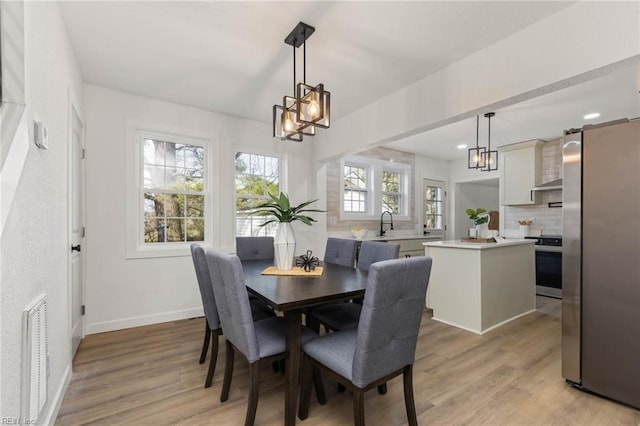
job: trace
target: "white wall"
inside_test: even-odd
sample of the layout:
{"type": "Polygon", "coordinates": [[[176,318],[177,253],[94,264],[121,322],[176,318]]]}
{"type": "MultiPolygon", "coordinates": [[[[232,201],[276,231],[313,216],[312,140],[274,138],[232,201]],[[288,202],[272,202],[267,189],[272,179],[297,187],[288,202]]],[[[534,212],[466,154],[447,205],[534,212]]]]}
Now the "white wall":
{"type": "Polygon", "coordinates": [[[481,111],[494,110],[592,79],[631,65],[618,62],[633,59],[636,64],[640,53],[640,2],[577,2],[571,6],[453,64],[419,81],[332,123],[331,130],[320,134],[321,141],[314,153],[319,160],[361,150],[477,115],[481,111]]]}
{"type": "Polygon", "coordinates": [[[465,212],[468,209],[484,208],[487,212],[494,211],[499,211],[499,189],[496,182],[496,186],[486,185],[481,182],[473,183],[459,183],[455,184],[456,203],[453,215],[455,228],[454,238],[459,239],[468,236],[468,229],[473,227],[473,223],[465,212]]]}
{"type": "MultiPolygon", "coordinates": [[[[25,47],[26,103],[25,118],[17,137],[28,138],[28,152],[24,168],[18,182],[18,190],[9,211],[0,244],[2,297],[0,303],[2,322],[1,338],[2,348],[0,371],[3,392],[0,407],[0,417],[20,417],[21,339],[21,312],[39,294],[46,293],[48,297],[48,330],[50,359],[49,398],[55,402],[70,376],[71,360],[71,345],[69,317],[67,272],[68,248],[67,210],[68,118],[68,96],[70,92],[81,112],[82,85],[79,73],[57,5],[52,2],[25,2],[25,47]],[[32,142],[33,119],[42,120],[49,130],[49,151],[38,150],[32,142]]],[[[56,407],[51,403],[46,409],[51,415],[56,407]]]]}
{"type": "MultiPolygon", "coordinates": [[[[300,143],[288,142],[272,139],[270,125],[171,103],[124,93],[91,85],[85,85],[86,116],[87,226],[86,332],[92,333],[202,315],[201,301],[190,256],[137,259],[126,259],[126,165],[127,147],[134,141],[127,139],[127,122],[136,121],[178,128],[210,138],[219,149],[221,169],[214,171],[213,231],[215,247],[230,252],[234,250],[234,220],[232,207],[234,203],[234,154],[236,147],[248,148],[285,153],[288,167],[285,185],[294,202],[299,203],[316,194],[315,170],[309,155],[313,138],[300,143]]],[[[314,247],[314,233],[321,231],[296,222],[295,227],[298,251],[314,247]]]]}

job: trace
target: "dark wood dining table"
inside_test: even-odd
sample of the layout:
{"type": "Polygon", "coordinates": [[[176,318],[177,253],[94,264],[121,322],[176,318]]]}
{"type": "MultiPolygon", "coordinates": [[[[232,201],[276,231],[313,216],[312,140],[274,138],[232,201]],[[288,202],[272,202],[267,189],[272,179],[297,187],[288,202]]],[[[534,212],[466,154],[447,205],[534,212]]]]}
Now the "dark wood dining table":
{"type": "Polygon", "coordinates": [[[274,309],[282,312],[287,320],[285,393],[285,425],[294,425],[296,420],[301,354],[301,336],[302,314],[309,308],[331,302],[363,296],[366,287],[368,272],[329,263],[320,265],[324,268],[322,276],[298,276],[262,275],[262,271],[267,267],[273,265],[273,261],[242,261],[245,282],[249,292],[268,304],[274,309]]]}

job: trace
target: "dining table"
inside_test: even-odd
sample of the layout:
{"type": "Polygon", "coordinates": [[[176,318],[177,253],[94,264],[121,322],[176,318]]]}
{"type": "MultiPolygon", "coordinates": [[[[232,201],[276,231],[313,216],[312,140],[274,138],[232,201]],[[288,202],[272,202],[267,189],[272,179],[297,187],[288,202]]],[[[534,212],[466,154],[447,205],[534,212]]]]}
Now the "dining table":
{"type": "Polygon", "coordinates": [[[351,267],[328,263],[322,263],[323,271],[320,276],[298,275],[262,275],[266,267],[274,265],[272,260],[249,260],[242,262],[245,283],[249,293],[260,299],[277,311],[282,312],[287,322],[285,384],[285,426],[294,425],[296,420],[301,358],[301,337],[302,315],[315,306],[347,299],[363,297],[367,282],[368,272],[351,267]]]}

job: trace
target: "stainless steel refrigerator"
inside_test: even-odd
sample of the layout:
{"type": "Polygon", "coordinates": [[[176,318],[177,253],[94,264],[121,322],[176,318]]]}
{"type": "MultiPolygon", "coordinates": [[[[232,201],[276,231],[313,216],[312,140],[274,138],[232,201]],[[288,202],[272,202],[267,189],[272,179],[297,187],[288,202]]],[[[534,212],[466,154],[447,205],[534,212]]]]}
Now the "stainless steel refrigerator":
{"type": "Polygon", "coordinates": [[[640,119],[630,120],[626,119],[565,132],[563,143],[564,186],[563,191],[563,293],[562,307],[562,373],[567,382],[580,388],[640,409],[640,119]]]}

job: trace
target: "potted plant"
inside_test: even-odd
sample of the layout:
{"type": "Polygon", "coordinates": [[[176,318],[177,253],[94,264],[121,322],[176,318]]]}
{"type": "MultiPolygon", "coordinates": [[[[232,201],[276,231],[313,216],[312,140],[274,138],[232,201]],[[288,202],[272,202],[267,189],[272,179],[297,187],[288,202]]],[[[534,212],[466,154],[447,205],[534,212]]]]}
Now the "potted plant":
{"type": "Polygon", "coordinates": [[[274,240],[274,249],[277,270],[290,270],[293,265],[293,260],[295,248],[295,237],[290,223],[298,221],[310,226],[316,220],[302,213],[317,212],[325,212],[322,210],[305,208],[318,200],[316,199],[310,200],[302,203],[296,206],[292,206],[288,195],[281,191],[279,197],[273,194],[269,194],[271,201],[260,204],[253,209],[250,215],[273,217],[259,226],[265,226],[271,223],[278,223],[274,240]]]}
{"type": "Polygon", "coordinates": [[[465,212],[468,216],[474,223],[475,227],[470,229],[470,236],[474,237],[479,236],[483,236],[484,231],[488,230],[489,216],[484,208],[478,208],[476,209],[466,209],[465,212]]]}

